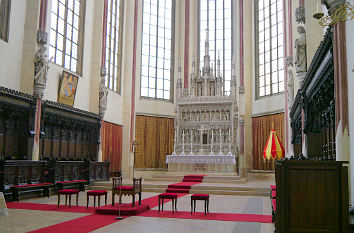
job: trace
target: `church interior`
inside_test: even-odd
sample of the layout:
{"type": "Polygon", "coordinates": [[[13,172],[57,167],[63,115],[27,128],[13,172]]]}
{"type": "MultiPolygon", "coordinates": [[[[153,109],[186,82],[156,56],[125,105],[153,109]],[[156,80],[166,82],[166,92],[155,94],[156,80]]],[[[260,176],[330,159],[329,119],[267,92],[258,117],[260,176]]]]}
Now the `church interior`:
{"type": "Polygon", "coordinates": [[[25,0],[0,0],[0,232],[64,232],[68,233],[143,232],[180,232],[285,233],[354,232],[354,180],[354,112],[354,0],[25,0]]]}

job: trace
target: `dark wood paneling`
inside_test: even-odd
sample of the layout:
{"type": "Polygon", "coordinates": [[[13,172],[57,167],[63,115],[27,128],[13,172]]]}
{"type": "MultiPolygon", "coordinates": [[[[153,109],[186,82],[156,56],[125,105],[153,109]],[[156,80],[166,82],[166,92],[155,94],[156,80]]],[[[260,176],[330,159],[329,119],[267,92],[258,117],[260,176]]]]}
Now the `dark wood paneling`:
{"type": "Polygon", "coordinates": [[[349,205],[348,198],[348,184],[347,167],[344,167],[341,162],[298,160],[284,160],[277,162],[276,168],[276,182],[277,192],[276,199],[277,203],[276,220],[276,232],[281,233],[300,233],[305,232],[309,233],[330,232],[347,232],[349,224],[348,221],[349,205]]]}

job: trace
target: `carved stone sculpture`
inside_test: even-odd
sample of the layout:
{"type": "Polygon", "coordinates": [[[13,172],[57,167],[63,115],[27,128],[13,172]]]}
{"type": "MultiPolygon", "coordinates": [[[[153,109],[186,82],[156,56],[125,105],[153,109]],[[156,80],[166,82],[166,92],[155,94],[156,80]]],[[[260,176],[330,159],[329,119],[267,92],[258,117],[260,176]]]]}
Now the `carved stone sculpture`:
{"type": "Polygon", "coordinates": [[[295,14],[296,18],[296,22],[305,24],[305,6],[299,6],[296,10],[295,14]]]}
{"type": "Polygon", "coordinates": [[[287,67],[291,67],[289,66],[293,67],[293,56],[290,56],[286,57],[286,63],[287,67]]]}
{"type": "Polygon", "coordinates": [[[108,92],[107,88],[105,84],[105,78],[103,77],[101,77],[101,80],[99,90],[99,115],[103,118],[104,115],[106,110],[107,104],[107,96],[108,92]]]}
{"type": "Polygon", "coordinates": [[[303,26],[298,26],[297,29],[298,33],[299,31],[300,36],[297,40],[296,38],[295,45],[296,53],[295,62],[296,72],[298,73],[307,71],[307,65],[306,46],[306,37],[305,30],[303,26]]]}
{"type": "Polygon", "coordinates": [[[40,44],[39,49],[36,53],[35,55],[34,62],[34,75],[35,73],[34,82],[34,86],[33,93],[35,98],[41,98],[42,100],[43,96],[44,90],[46,86],[47,75],[49,67],[48,66],[48,62],[46,52],[47,49],[45,44],[40,44]]]}
{"type": "Polygon", "coordinates": [[[287,92],[288,108],[291,109],[293,103],[294,97],[294,83],[293,72],[292,70],[288,70],[288,75],[287,92]]]}

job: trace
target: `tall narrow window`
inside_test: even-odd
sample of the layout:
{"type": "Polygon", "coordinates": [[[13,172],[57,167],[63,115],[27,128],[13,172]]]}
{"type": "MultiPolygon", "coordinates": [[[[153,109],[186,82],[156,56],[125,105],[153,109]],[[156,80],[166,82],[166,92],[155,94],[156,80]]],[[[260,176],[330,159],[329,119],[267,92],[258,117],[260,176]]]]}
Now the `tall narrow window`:
{"type": "Polygon", "coordinates": [[[144,0],[143,7],[143,24],[142,47],[141,74],[141,96],[146,97],[170,100],[171,98],[171,71],[172,63],[171,54],[172,40],[171,36],[172,32],[172,9],[173,0],[144,0]]]}
{"type": "Polygon", "coordinates": [[[257,32],[256,41],[257,46],[256,51],[257,66],[256,70],[258,79],[258,97],[261,97],[278,93],[284,91],[284,64],[283,51],[284,47],[283,34],[283,7],[282,0],[255,0],[257,8],[256,11],[256,28],[257,32]]]}
{"type": "Polygon", "coordinates": [[[52,0],[51,17],[50,42],[49,53],[49,57],[53,57],[53,62],[75,73],[81,73],[81,56],[83,44],[82,36],[85,0],[52,0]]]}
{"type": "Polygon", "coordinates": [[[220,53],[221,74],[224,80],[224,93],[229,95],[230,91],[231,72],[232,46],[232,0],[200,0],[200,33],[199,50],[200,68],[203,67],[203,60],[205,53],[205,49],[204,45],[206,37],[206,30],[208,27],[209,33],[209,51],[210,59],[213,64],[214,75],[216,76],[217,68],[218,53],[220,53]]]}
{"type": "Polygon", "coordinates": [[[112,90],[116,92],[120,93],[120,75],[121,67],[120,69],[121,59],[121,37],[122,39],[121,30],[122,21],[121,23],[122,16],[121,18],[123,7],[123,0],[108,0],[107,28],[106,49],[106,67],[107,71],[106,78],[106,86],[112,90]]]}
{"type": "Polygon", "coordinates": [[[11,4],[11,0],[0,0],[0,39],[1,39],[7,42],[8,41],[9,33],[9,24],[10,16],[11,4]]]}

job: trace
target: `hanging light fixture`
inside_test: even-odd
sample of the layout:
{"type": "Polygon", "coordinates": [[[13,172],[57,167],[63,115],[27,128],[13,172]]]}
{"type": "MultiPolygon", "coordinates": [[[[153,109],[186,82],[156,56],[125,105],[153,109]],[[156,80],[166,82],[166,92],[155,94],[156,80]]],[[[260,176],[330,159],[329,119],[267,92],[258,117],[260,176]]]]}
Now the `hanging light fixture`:
{"type": "Polygon", "coordinates": [[[340,6],[331,16],[329,15],[327,15],[323,17],[323,14],[321,17],[321,13],[317,6],[317,13],[313,15],[314,18],[319,19],[319,24],[322,26],[331,26],[339,22],[343,22],[345,21],[354,19],[354,8],[348,1],[347,3],[340,6]]]}

